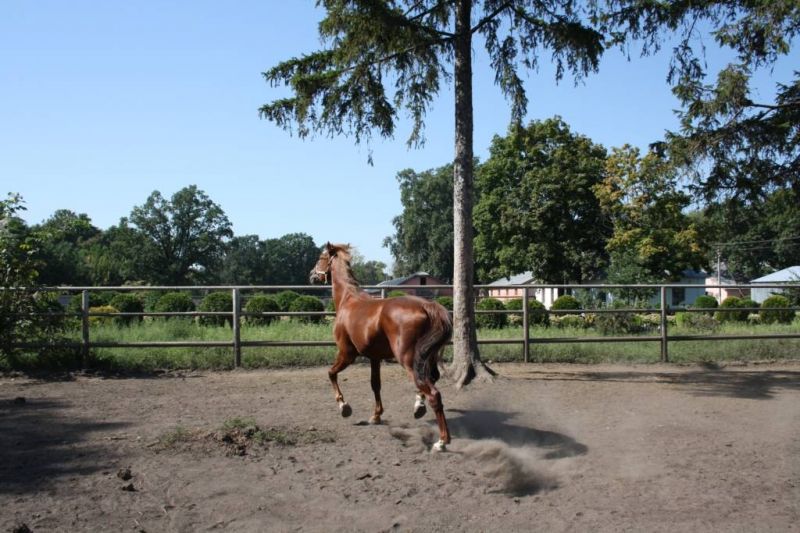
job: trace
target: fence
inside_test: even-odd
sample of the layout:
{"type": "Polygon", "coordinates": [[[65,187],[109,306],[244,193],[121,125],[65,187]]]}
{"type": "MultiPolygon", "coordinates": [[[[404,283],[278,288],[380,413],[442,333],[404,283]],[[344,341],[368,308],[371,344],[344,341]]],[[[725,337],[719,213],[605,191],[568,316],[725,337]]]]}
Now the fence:
{"type": "MultiPolygon", "coordinates": [[[[43,289],[61,294],[81,293],[80,313],[38,313],[42,314],[79,317],[81,325],[81,343],[64,343],[60,345],[80,348],[85,361],[91,348],[229,347],[233,350],[235,367],[241,366],[242,347],[277,347],[336,346],[332,340],[297,341],[242,341],[241,336],[242,318],[249,316],[334,316],[335,312],[274,312],[250,313],[242,310],[242,292],[293,290],[307,292],[322,292],[324,297],[330,297],[330,287],[310,286],[122,286],[118,287],[54,287],[43,289]],[[144,316],[181,316],[185,317],[218,316],[229,318],[232,326],[232,337],[230,341],[194,341],[92,342],[90,334],[90,317],[140,317],[144,316]],[[228,312],[197,311],[189,312],[157,312],[125,313],[95,312],[90,309],[89,293],[93,291],[191,291],[195,292],[232,291],[232,310],[228,312]]],[[[628,285],[595,284],[587,285],[565,284],[475,285],[476,301],[486,296],[488,289],[513,289],[521,292],[522,309],[518,311],[504,310],[481,311],[476,309],[476,314],[521,314],[522,338],[496,339],[479,339],[478,344],[521,344],[523,360],[529,362],[531,345],[550,343],[591,343],[658,342],[660,346],[660,358],[662,362],[669,362],[669,343],[679,341],[709,341],[743,339],[777,339],[800,338],[800,333],[728,335],[707,334],[685,335],[669,335],[668,315],[672,312],[707,313],[721,310],[716,308],[701,308],[668,305],[667,290],[696,288],[711,289],[742,289],[763,288],[781,290],[800,289],[797,284],[778,284],[738,285],[702,285],[692,284],[628,285]],[[658,335],[596,336],[583,336],[536,338],[530,336],[529,302],[532,294],[544,289],[569,291],[582,290],[610,292],[624,290],[634,290],[658,295],[659,307],[598,308],[575,310],[548,310],[549,314],[604,313],[658,313],[659,319],[658,335]]],[[[385,298],[388,290],[421,291],[452,290],[452,285],[427,285],[423,286],[364,286],[385,298]]],[[[15,342],[13,347],[31,349],[51,346],[42,343],[15,342]]],[[[798,311],[799,307],[771,308],[776,311],[798,311]]],[[[737,311],[757,312],[760,307],[733,309],[737,311]]]]}

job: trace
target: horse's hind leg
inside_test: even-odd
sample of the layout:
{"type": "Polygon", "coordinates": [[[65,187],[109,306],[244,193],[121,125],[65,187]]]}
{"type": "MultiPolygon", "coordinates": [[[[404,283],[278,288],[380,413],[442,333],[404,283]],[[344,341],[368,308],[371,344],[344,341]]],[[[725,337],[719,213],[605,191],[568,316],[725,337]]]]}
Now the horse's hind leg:
{"type": "Polygon", "coordinates": [[[440,434],[440,440],[432,447],[439,452],[445,450],[445,445],[450,443],[451,439],[444,412],[443,404],[440,393],[431,380],[427,379],[418,384],[419,389],[427,398],[436,418],[440,434]]]}
{"type": "Polygon", "coordinates": [[[352,408],[345,402],[340,388],[338,384],[338,373],[343,370],[353,362],[355,355],[348,351],[340,349],[335,362],[328,372],[329,378],[333,387],[336,401],[342,417],[349,417],[352,413],[352,408]]]}
{"type": "Polygon", "coordinates": [[[370,423],[375,424],[381,424],[381,416],[384,412],[382,404],[380,392],[381,390],[380,365],[380,359],[376,358],[370,358],[371,368],[371,385],[375,399],[375,407],[373,416],[370,419],[370,423]]]}

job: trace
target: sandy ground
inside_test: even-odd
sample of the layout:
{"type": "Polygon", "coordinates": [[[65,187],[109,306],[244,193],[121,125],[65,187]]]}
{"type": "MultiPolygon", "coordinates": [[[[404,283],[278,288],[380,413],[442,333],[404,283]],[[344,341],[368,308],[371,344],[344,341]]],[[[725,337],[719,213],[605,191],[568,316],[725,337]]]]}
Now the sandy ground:
{"type": "Polygon", "coordinates": [[[339,380],[355,414],[346,420],[338,415],[324,368],[195,373],[144,378],[76,376],[54,381],[8,376],[0,378],[0,531],[187,531],[532,531],[796,531],[800,529],[800,364],[734,366],[714,369],[700,367],[536,365],[495,365],[502,378],[489,385],[477,385],[458,392],[442,381],[444,401],[454,440],[447,453],[430,451],[435,436],[432,413],[420,420],[412,419],[413,388],[397,365],[384,366],[384,424],[367,425],[372,408],[368,365],[347,368],[339,380]],[[266,434],[290,436],[294,443],[224,442],[220,427],[232,418],[252,418],[266,434]]]}

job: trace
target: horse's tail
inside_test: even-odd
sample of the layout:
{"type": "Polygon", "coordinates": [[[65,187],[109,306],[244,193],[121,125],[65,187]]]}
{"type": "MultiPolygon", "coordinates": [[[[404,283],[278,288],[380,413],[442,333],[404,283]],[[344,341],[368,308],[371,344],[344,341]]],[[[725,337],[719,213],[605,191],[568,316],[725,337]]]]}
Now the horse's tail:
{"type": "Polygon", "coordinates": [[[414,367],[415,377],[418,382],[429,380],[435,383],[439,378],[438,359],[446,343],[450,340],[452,333],[452,323],[448,311],[441,305],[436,302],[427,301],[422,305],[429,319],[427,330],[417,341],[414,359],[414,367]]]}

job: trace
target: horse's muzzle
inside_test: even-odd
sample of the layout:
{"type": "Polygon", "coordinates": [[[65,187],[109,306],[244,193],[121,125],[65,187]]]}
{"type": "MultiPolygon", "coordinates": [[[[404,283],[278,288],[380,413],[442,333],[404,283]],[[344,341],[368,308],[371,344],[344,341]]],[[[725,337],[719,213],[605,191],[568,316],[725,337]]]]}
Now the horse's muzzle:
{"type": "Polygon", "coordinates": [[[327,280],[326,279],[327,275],[323,272],[320,272],[315,269],[311,269],[309,276],[309,283],[312,285],[321,284],[325,284],[327,280]]]}

